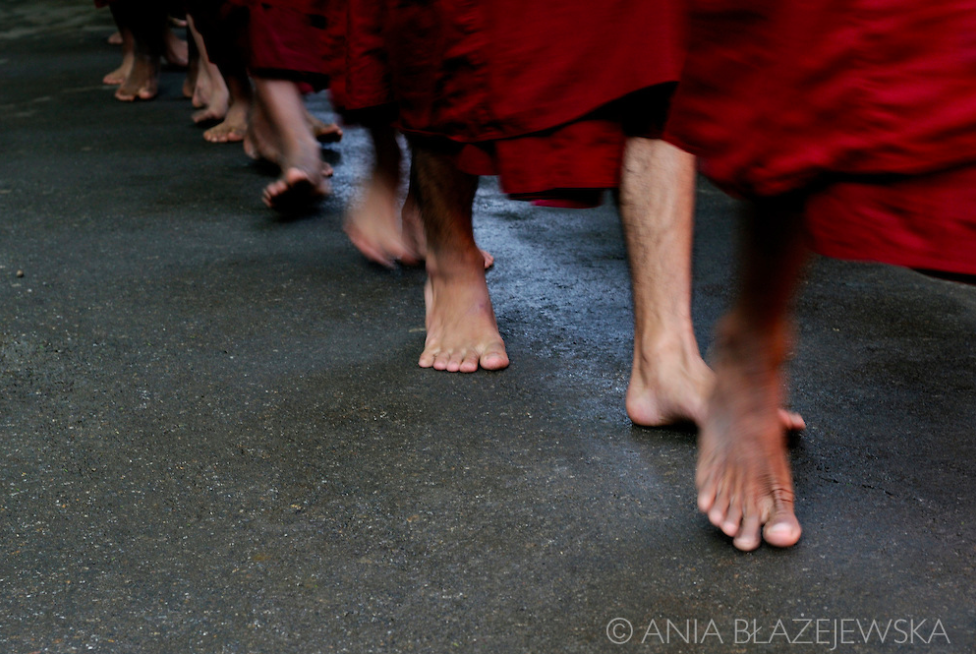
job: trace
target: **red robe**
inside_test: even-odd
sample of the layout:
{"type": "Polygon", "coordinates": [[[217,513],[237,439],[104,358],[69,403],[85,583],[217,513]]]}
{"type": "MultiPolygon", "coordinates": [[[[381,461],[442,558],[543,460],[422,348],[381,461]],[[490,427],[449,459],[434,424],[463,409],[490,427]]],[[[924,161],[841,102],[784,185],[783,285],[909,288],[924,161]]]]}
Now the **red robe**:
{"type": "Polygon", "coordinates": [[[206,47],[208,59],[219,67],[235,68],[245,64],[242,48],[244,22],[247,11],[224,0],[186,0],[186,12],[192,17],[194,26],[204,39],[206,47]]]}
{"type": "Polygon", "coordinates": [[[816,250],[828,255],[976,275],[976,0],[806,0],[797,3],[774,0],[692,0],[688,61],[672,109],[667,138],[702,158],[703,171],[729,193],[752,198],[798,191],[808,193],[806,217],[816,250]]]}
{"type": "Polygon", "coordinates": [[[242,8],[245,12],[241,19],[241,46],[248,69],[255,73],[292,78],[307,79],[321,85],[340,73],[344,59],[344,35],[346,27],[346,0],[228,0],[228,4],[242,8]]]}
{"type": "Polygon", "coordinates": [[[662,127],[664,112],[659,110],[668,94],[657,93],[651,98],[640,91],[676,81],[682,62],[682,17],[677,0],[435,0],[421,3],[414,0],[386,0],[385,33],[392,92],[398,108],[401,128],[409,134],[451,141],[458,166],[473,174],[499,174],[504,191],[525,198],[556,198],[591,201],[603,189],[618,186],[625,125],[628,115],[657,112],[657,120],[641,129],[652,135],[662,127]]]}

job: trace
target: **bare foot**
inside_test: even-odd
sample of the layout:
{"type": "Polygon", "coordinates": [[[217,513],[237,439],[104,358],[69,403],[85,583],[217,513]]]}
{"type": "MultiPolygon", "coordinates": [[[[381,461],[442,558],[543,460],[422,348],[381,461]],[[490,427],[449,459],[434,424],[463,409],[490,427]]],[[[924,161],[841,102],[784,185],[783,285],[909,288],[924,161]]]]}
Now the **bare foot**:
{"type": "Polygon", "coordinates": [[[329,185],[320,175],[311,174],[299,168],[291,167],[284,171],[280,177],[265,188],[263,194],[263,200],[267,207],[284,210],[300,209],[310,205],[329,194],[330,190],[329,185]]]}
{"type": "MultiPolygon", "coordinates": [[[[704,419],[706,402],[713,388],[714,374],[694,349],[665,345],[659,348],[651,348],[648,353],[635,352],[632,373],[626,396],[626,411],[633,423],[644,427],[658,427],[689,422],[701,425],[704,419]]],[[[778,414],[781,426],[787,432],[797,432],[806,429],[806,423],[800,414],[780,408],[778,414]]]]}
{"type": "Polygon", "coordinates": [[[276,138],[260,102],[255,102],[252,106],[243,145],[246,155],[252,159],[257,160],[262,159],[275,164],[279,162],[281,156],[275,143],[276,138]]]}
{"type": "Polygon", "coordinates": [[[167,26],[164,33],[164,46],[163,55],[165,59],[170,65],[182,68],[187,66],[189,62],[188,43],[181,39],[167,26]]]}
{"type": "MultiPolygon", "coordinates": [[[[398,199],[401,176],[402,153],[394,129],[387,125],[375,125],[370,127],[370,135],[373,147],[374,161],[369,177],[360,190],[359,196],[347,213],[344,228],[351,241],[367,259],[392,269],[398,260],[411,266],[420,262],[419,253],[409,246],[416,241],[408,237],[398,209],[398,199]]],[[[408,199],[408,203],[415,207],[415,203],[408,199]]],[[[308,113],[308,120],[315,119],[308,113]]]]}
{"type": "Polygon", "coordinates": [[[236,104],[230,107],[224,120],[220,123],[204,132],[204,138],[211,143],[224,143],[239,142],[243,141],[247,133],[247,108],[236,104]]]}
{"type": "Polygon", "coordinates": [[[192,114],[191,119],[197,124],[218,120],[223,120],[228,114],[230,99],[230,94],[222,78],[213,66],[209,64],[208,68],[213,67],[214,71],[208,70],[206,74],[198,75],[197,79],[207,78],[210,87],[207,104],[202,108],[192,114]],[[216,72],[217,78],[213,76],[212,72],[216,72]]]}
{"type": "Polygon", "coordinates": [[[429,277],[425,287],[425,298],[427,309],[427,334],[425,348],[419,360],[420,367],[453,372],[474,372],[481,368],[487,370],[499,370],[508,366],[509,362],[504,343],[499,333],[482,268],[477,263],[467,267],[475,274],[462,272],[452,275],[437,274],[428,261],[429,277]]]}
{"type": "Polygon", "coordinates": [[[637,425],[655,427],[688,422],[701,423],[704,417],[706,401],[713,384],[713,374],[701,357],[693,337],[689,342],[664,343],[646,346],[636,343],[632,373],[626,397],[626,407],[629,418],[637,425]]]}
{"type": "Polygon", "coordinates": [[[246,152],[276,162],[282,172],[280,177],[266,187],[263,193],[263,200],[270,207],[284,211],[303,210],[331,191],[324,176],[332,170],[322,162],[320,145],[315,139],[305,119],[307,113],[297,83],[286,79],[255,76],[254,81],[254,107],[244,143],[246,152]]]}
{"type": "Polygon", "coordinates": [[[159,62],[158,58],[136,54],[134,58],[132,70],[115,94],[116,98],[121,101],[130,102],[137,100],[149,100],[155,98],[158,93],[159,62]]]}
{"type": "MultiPolygon", "coordinates": [[[[253,116],[248,125],[243,141],[243,147],[246,155],[256,161],[264,161],[278,166],[282,165],[283,157],[280,151],[272,139],[273,135],[266,133],[259,129],[254,129],[254,121],[253,116]]],[[[325,178],[334,176],[334,170],[328,162],[320,161],[318,166],[321,176],[325,178]]]]}
{"type": "Polygon", "coordinates": [[[134,55],[131,53],[125,53],[121,65],[116,69],[105,75],[102,81],[104,85],[118,86],[124,83],[131,73],[134,62],[134,55]]]}
{"type": "Polygon", "coordinates": [[[740,550],[749,551],[757,548],[763,540],[776,547],[790,547],[800,539],[801,529],[794,513],[794,492],[779,408],[782,401],[782,382],[780,368],[783,348],[763,343],[746,329],[735,327],[735,321],[726,318],[720,328],[720,338],[715,387],[710,397],[699,438],[699,453],[696,479],[699,509],[708,516],[711,523],[733,538],[733,544],[740,550]]]}
{"type": "Polygon", "coordinates": [[[192,106],[196,108],[203,108],[209,105],[213,91],[214,83],[210,75],[210,69],[201,61],[195,80],[195,84],[190,95],[192,106]]]}
{"type": "Polygon", "coordinates": [[[222,120],[226,115],[226,105],[209,105],[196,111],[191,114],[191,120],[196,124],[206,123],[218,120],[222,120]]]}
{"type": "Polygon", "coordinates": [[[397,209],[398,198],[397,193],[398,180],[375,171],[364,186],[361,196],[347,213],[344,225],[344,229],[354,246],[368,259],[391,269],[398,260],[410,265],[415,265],[420,262],[417,253],[410,249],[404,238],[397,209]]]}
{"type": "Polygon", "coordinates": [[[306,111],[308,125],[317,141],[321,143],[333,143],[341,141],[343,134],[341,127],[336,123],[325,123],[310,113],[306,111]]]}
{"type": "Polygon", "coordinates": [[[135,41],[131,30],[127,29],[124,31],[121,30],[116,32],[119,38],[119,43],[122,47],[123,58],[119,67],[115,70],[105,75],[102,82],[107,85],[118,86],[124,83],[131,73],[134,63],[135,41]]]}

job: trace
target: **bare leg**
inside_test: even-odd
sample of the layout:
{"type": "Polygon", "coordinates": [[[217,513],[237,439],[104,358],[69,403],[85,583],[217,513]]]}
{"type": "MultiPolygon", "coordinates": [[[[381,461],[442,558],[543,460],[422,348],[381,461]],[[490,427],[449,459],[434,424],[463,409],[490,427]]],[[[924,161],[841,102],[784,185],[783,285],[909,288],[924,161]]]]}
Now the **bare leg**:
{"type": "Polygon", "coordinates": [[[194,91],[193,100],[195,106],[205,106],[193,115],[193,121],[218,120],[223,121],[204,131],[204,138],[210,143],[230,143],[244,141],[248,132],[249,116],[254,105],[251,84],[244,61],[231,50],[225,48],[219,68],[211,61],[207,48],[206,40],[200,33],[192,16],[188,16],[191,33],[200,53],[200,82],[194,91]]]}
{"type": "Polygon", "coordinates": [[[120,43],[122,46],[123,59],[119,67],[104,76],[103,80],[103,84],[117,86],[123,84],[132,71],[134,61],[135,41],[131,29],[119,24],[120,43]]]}
{"type": "Polygon", "coordinates": [[[193,87],[189,95],[193,107],[200,109],[206,108],[210,103],[213,90],[213,79],[211,75],[211,69],[201,57],[198,67],[193,87]]]}
{"type": "MultiPolygon", "coordinates": [[[[407,195],[400,213],[401,229],[403,242],[407,249],[414,254],[418,263],[422,262],[426,257],[427,248],[423,222],[417,198],[416,188],[417,184],[414,171],[415,167],[411,165],[411,170],[407,195]]],[[[494,258],[492,254],[479,248],[484,260],[484,267],[487,271],[494,265],[494,258]]]]}
{"type": "Polygon", "coordinates": [[[783,366],[792,336],[789,303],[806,259],[802,227],[802,200],[781,198],[762,202],[748,212],[742,266],[741,294],[730,313],[721,321],[716,340],[716,379],[699,436],[699,456],[696,480],[699,493],[698,505],[712,523],[734,538],[734,546],[747,551],[757,548],[763,540],[777,547],[789,547],[799,540],[802,531],[794,513],[794,494],[780,411],[784,393],[783,366]]]}
{"type": "Polygon", "coordinates": [[[266,116],[262,103],[255,98],[253,99],[247,130],[243,143],[243,147],[247,156],[255,160],[265,160],[276,165],[279,164],[281,156],[278,150],[277,139],[273,129],[266,116]]]}
{"type": "Polygon", "coordinates": [[[188,48],[188,58],[187,73],[182,86],[182,92],[185,98],[192,98],[199,77],[201,64],[201,55],[196,42],[189,14],[187,16],[190,37],[187,42],[188,48]]]}
{"type": "Polygon", "coordinates": [[[221,120],[227,115],[230,98],[228,88],[220,71],[209,59],[203,38],[195,26],[192,16],[188,16],[189,31],[196,50],[199,54],[198,63],[197,83],[194,88],[192,95],[194,106],[200,106],[202,102],[202,108],[192,114],[193,123],[198,123],[216,120],[221,120]]]}
{"type": "Polygon", "coordinates": [[[401,175],[402,153],[393,127],[387,124],[371,126],[370,133],[374,148],[374,162],[369,177],[361,189],[360,196],[347,213],[344,228],[351,241],[364,256],[377,263],[392,268],[399,259],[411,265],[420,261],[417,252],[411,250],[405,242],[398,209],[398,198],[401,175]]]}
{"type": "Polygon", "coordinates": [[[126,102],[131,102],[137,100],[150,100],[156,97],[158,92],[159,60],[157,56],[141,53],[137,47],[132,70],[130,74],[119,88],[115,95],[116,99],[126,102]]]}
{"type": "Polygon", "coordinates": [[[165,59],[170,65],[178,67],[187,67],[189,60],[188,43],[176,35],[173,31],[171,26],[166,22],[163,33],[163,45],[164,43],[163,55],[165,59]]]}
{"type": "MultiPolygon", "coordinates": [[[[412,163],[410,168],[407,195],[401,210],[401,229],[406,247],[411,251],[417,253],[418,259],[422,261],[426,258],[426,238],[424,232],[424,227],[417,198],[415,171],[415,164],[412,163]]],[[[486,269],[490,266],[486,265],[486,269]]]]}
{"type": "Polygon", "coordinates": [[[166,16],[164,11],[153,3],[144,4],[139,0],[119,0],[111,4],[112,13],[125,38],[127,31],[131,31],[133,39],[133,64],[131,69],[114,96],[121,101],[148,100],[154,98],[158,92],[158,81],[163,43],[162,39],[166,16]]]}
{"type": "Polygon", "coordinates": [[[248,127],[248,118],[252,104],[252,96],[250,80],[242,69],[238,74],[229,73],[225,78],[230,98],[230,104],[223,121],[204,132],[204,138],[208,141],[214,143],[230,143],[243,141],[247,133],[248,127]]]}
{"type": "MultiPolygon", "coordinates": [[[[244,74],[237,76],[228,71],[224,73],[233,94],[237,94],[230,80],[239,79],[242,88],[247,94],[250,110],[247,120],[246,132],[243,141],[243,147],[246,154],[253,159],[266,161],[280,167],[283,160],[283,155],[278,130],[270,117],[263,103],[251,93],[250,83],[244,74]]],[[[334,172],[330,165],[319,157],[323,177],[331,177],[334,172]]]]}
{"type": "Polygon", "coordinates": [[[628,139],[625,151],[620,193],[620,211],[629,253],[633,291],[635,330],[633,367],[626,400],[627,413],[636,425],[657,426],[686,421],[700,422],[712,381],[712,373],[701,357],[691,321],[691,262],[695,169],[693,156],[661,140],[635,137],[628,139]]]}
{"type": "MultiPolygon", "coordinates": [[[[713,385],[713,374],[702,359],[694,333],[690,312],[691,300],[691,261],[695,170],[692,156],[661,140],[634,137],[629,139],[625,150],[621,186],[621,215],[630,259],[635,315],[635,333],[633,367],[626,400],[627,412],[633,422],[646,427],[689,421],[700,424],[704,416],[705,403],[713,385]]],[[[781,422],[789,430],[802,430],[806,426],[799,415],[781,410],[781,422]]]]}
{"type": "Polygon", "coordinates": [[[472,209],[478,178],[457,170],[449,158],[421,144],[414,145],[414,159],[417,199],[423,217],[427,243],[427,264],[428,278],[425,289],[427,312],[427,339],[418,365],[453,372],[473,372],[480,368],[494,370],[506,368],[510,362],[498,330],[485,279],[484,258],[474,241],[472,225],[472,209]]]}
{"type": "Polygon", "coordinates": [[[278,164],[282,171],[281,177],[266,187],[264,193],[264,201],[269,207],[282,208],[287,206],[296,208],[314,201],[328,193],[328,186],[323,177],[323,166],[319,146],[305,119],[305,108],[297,83],[286,80],[254,76],[256,100],[260,105],[275,142],[275,149],[278,154],[278,164]]]}

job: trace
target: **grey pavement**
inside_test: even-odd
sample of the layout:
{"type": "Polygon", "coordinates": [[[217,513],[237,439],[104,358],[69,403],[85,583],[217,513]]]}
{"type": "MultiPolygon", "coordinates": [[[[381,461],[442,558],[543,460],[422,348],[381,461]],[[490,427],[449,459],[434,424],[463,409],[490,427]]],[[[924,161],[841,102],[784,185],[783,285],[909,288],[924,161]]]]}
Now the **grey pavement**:
{"type": "MultiPolygon", "coordinates": [[[[694,487],[695,435],[689,430],[634,428],[623,411],[632,335],[625,251],[613,206],[578,212],[539,209],[506,200],[492,180],[484,180],[477,201],[477,239],[498,258],[488,280],[513,364],[508,371],[457,376],[417,368],[424,332],[421,270],[386,271],[363,260],[341,232],[341,214],[369,160],[368,141],[358,128],[325,154],[336,168],[335,194],[310,216],[284,221],[259,202],[269,173],[249,163],[238,147],[206,144],[180,95],[181,73],[166,71],[157,101],[124,106],[99,81],[120,57],[106,42],[111,18],[85,1],[0,1],[0,653],[250,654],[352,652],[818,652],[863,652],[976,652],[976,347],[976,289],[884,266],[815,261],[798,302],[800,339],[792,369],[792,404],[810,424],[792,451],[803,540],[794,549],[739,553],[696,512],[694,487]]],[[[694,317],[703,349],[731,293],[735,205],[705,184],[700,189],[695,255],[694,317]]],[[[325,119],[331,116],[324,96],[314,96],[310,107],[325,119]]]]}

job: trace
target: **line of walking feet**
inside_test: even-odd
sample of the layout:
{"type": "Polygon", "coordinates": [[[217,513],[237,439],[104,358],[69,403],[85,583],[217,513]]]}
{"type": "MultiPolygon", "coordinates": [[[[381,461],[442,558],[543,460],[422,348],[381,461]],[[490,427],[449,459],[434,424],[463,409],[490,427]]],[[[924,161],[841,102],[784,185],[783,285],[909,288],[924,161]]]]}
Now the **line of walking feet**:
{"type": "MultiPolygon", "coordinates": [[[[634,350],[625,408],[633,423],[651,428],[691,421],[699,426],[698,508],[743,551],[763,543],[786,548],[800,540],[785,433],[805,428],[803,418],[786,410],[784,367],[793,338],[790,304],[811,243],[823,253],[972,275],[972,216],[958,210],[960,193],[973,195],[970,169],[934,150],[921,185],[885,174],[913,169],[893,160],[884,134],[855,143],[845,136],[858,129],[829,131],[837,161],[825,161],[821,130],[814,122],[798,134],[796,107],[807,107],[805,87],[863,71],[788,70],[802,57],[762,21],[751,39],[728,44],[723,39],[739,32],[735,11],[693,22],[690,51],[682,37],[687,11],[682,2],[642,0],[434,3],[419,8],[382,0],[315,2],[308,0],[188,0],[188,46],[174,36],[165,1],[107,0],[120,31],[124,63],[104,80],[119,85],[118,100],[150,100],[157,94],[160,60],[189,65],[184,91],[198,109],[193,120],[218,122],[204,133],[211,143],[241,142],[248,155],[273,162],[282,172],[262,193],[267,206],[284,211],[303,209],[328,193],[331,168],[321,160],[319,141],[339,141],[342,130],[314,119],[303,105],[303,92],[328,86],[336,110],[371,134],[375,161],[344,221],[353,245],[374,263],[426,265],[426,342],[418,365],[452,373],[502,370],[510,364],[485,281],[493,257],[476,246],[472,227],[474,198],[480,175],[499,175],[502,189],[515,199],[564,208],[594,206],[607,188],[615,190],[628,251],[634,305],[634,350]],[[739,299],[717,329],[714,373],[702,359],[691,321],[691,262],[696,161],[689,151],[701,155],[707,174],[747,199],[739,299]],[[904,219],[926,218],[915,198],[938,186],[942,220],[911,226],[914,246],[887,251],[868,233],[905,231],[904,219]],[[771,68],[785,66],[788,72],[739,86],[734,81],[764,67],[726,70],[727,54],[746,44],[771,68]],[[403,160],[396,132],[407,135],[412,159],[406,199],[399,203],[403,160]],[[797,86],[760,94],[764,101],[742,96],[774,79],[797,86]],[[799,97],[785,113],[776,113],[778,99],[799,97]],[[789,119],[781,131],[774,129],[781,114],[789,119]],[[863,169],[841,169],[851,161],[862,162],[863,169]],[[822,177],[835,168],[849,177],[822,177]]],[[[823,35],[819,42],[900,50],[898,36],[913,33],[911,20],[887,42],[853,33],[823,35]]],[[[786,33],[798,25],[836,25],[809,17],[832,9],[825,0],[775,15],[786,33]]],[[[956,31],[962,28],[948,8],[926,22],[956,31]]],[[[890,124],[895,139],[911,140],[924,131],[900,132],[890,124]]],[[[841,87],[869,88],[862,80],[839,80],[841,87]]],[[[902,121],[914,129],[928,119],[902,121]]],[[[941,97],[938,90],[910,98],[941,97]]],[[[841,95],[817,94],[826,102],[841,95]]]]}

